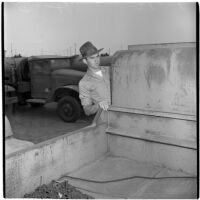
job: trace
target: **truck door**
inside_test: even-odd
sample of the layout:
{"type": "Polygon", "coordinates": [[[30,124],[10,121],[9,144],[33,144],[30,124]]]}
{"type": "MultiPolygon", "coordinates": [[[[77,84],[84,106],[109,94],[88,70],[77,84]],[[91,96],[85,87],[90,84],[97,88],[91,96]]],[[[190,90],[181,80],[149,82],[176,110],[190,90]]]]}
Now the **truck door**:
{"type": "Polygon", "coordinates": [[[30,67],[31,85],[31,94],[32,98],[39,99],[47,99],[49,96],[51,89],[51,73],[49,60],[35,60],[30,62],[30,67]]]}

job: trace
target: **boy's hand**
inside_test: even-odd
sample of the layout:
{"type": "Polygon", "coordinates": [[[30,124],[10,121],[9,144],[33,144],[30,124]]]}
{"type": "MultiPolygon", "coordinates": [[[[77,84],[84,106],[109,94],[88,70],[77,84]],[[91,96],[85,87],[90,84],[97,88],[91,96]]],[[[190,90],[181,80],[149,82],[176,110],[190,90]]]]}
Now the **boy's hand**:
{"type": "Polygon", "coordinates": [[[107,101],[101,101],[103,102],[99,102],[99,104],[100,108],[101,108],[106,111],[108,110],[109,104],[107,101]]]}

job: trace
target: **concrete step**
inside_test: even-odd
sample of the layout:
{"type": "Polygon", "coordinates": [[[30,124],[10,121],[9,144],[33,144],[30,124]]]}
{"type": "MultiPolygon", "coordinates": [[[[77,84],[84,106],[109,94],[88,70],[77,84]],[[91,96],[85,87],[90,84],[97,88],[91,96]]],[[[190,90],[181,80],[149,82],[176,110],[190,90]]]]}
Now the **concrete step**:
{"type": "Polygon", "coordinates": [[[156,113],[142,110],[128,109],[112,107],[108,114],[108,126],[106,132],[108,136],[108,148],[112,155],[117,156],[121,156],[147,163],[156,163],[175,170],[181,169],[186,172],[193,174],[197,174],[197,153],[196,130],[196,121],[190,116],[186,116],[174,114],[156,113]]]}
{"type": "Polygon", "coordinates": [[[158,165],[173,169],[174,170],[179,170],[196,175],[197,173],[197,151],[193,149],[189,148],[184,148],[180,147],[146,140],[133,138],[125,136],[121,136],[116,134],[111,134],[107,132],[108,138],[108,148],[111,155],[116,156],[120,156],[139,161],[140,162],[144,162],[158,165]]]}
{"type": "Polygon", "coordinates": [[[197,146],[196,141],[191,140],[181,139],[170,137],[159,135],[155,135],[150,132],[147,134],[139,134],[136,132],[131,132],[131,133],[126,131],[113,128],[109,127],[108,127],[107,131],[106,129],[107,134],[115,135],[117,136],[126,137],[132,139],[136,139],[145,141],[158,143],[167,145],[172,146],[177,146],[177,147],[190,149],[197,150],[197,146]]]}

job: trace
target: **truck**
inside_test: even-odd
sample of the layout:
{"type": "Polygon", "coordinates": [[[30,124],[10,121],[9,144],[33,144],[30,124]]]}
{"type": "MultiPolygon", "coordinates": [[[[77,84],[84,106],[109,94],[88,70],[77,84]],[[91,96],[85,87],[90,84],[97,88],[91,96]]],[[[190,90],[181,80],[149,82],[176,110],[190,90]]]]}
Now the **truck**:
{"type": "Polygon", "coordinates": [[[43,190],[52,180],[57,186],[57,194],[59,199],[64,197],[58,188],[63,188],[68,183],[77,189],[95,198],[120,199],[196,199],[198,195],[197,158],[198,160],[197,136],[196,91],[196,43],[177,43],[175,44],[143,45],[133,46],[128,50],[118,51],[113,55],[111,65],[111,105],[107,111],[98,111],[91,125],[72,132],[6,155],[5,160],[5,197],[10,198],[20,198],[35,192],[41,192],[51,198],[50,192],[43,190]]]}
{"type": "MultiPolygon", "coordinates": [[[[81,61],[79,55],[69,57],[61,56],[34,56],[23,58],[18,59],[18,62],[13,63],[14,66],[8,67],[5,66],[5,79],[7,84],[15,88],[17,95],[19,104],[30,104],[33,108],[40,107],[51,102],[57,102],[57,113],[60,118],[66,122],[75,122],[79,118],[83,111],[79,97],[79,93],[78,84],[80,80],[84,75],[87,70],[87,66],[81,61]]],[[[110,65],[111,57],[101,57],[101,65],[110,65]]]]}

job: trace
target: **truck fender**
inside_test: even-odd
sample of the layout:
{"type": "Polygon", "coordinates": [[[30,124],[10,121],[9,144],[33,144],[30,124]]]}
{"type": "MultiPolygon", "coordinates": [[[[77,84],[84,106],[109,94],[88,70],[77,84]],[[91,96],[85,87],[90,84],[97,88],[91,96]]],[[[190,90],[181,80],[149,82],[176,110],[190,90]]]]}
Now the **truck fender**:
{"type": "Polygon", "coordinates": [[[60,88],[68,88],[73,90],[79,93],[79,87],[76,85],[66,85],[68,86],[63,86],[60,88]]]}
{"type": "Polygon", "coordinates": [[[59,97],[58,96],[58,95],[67,94],[70,96],[73,96],[78,98],[79,100],[79,90],[78,85],[68,85],[66,86],[62,86],[57,88],[52,92],[51,99],[50,98],[49,102],[56,101],[57,101],[59,97]]]}

